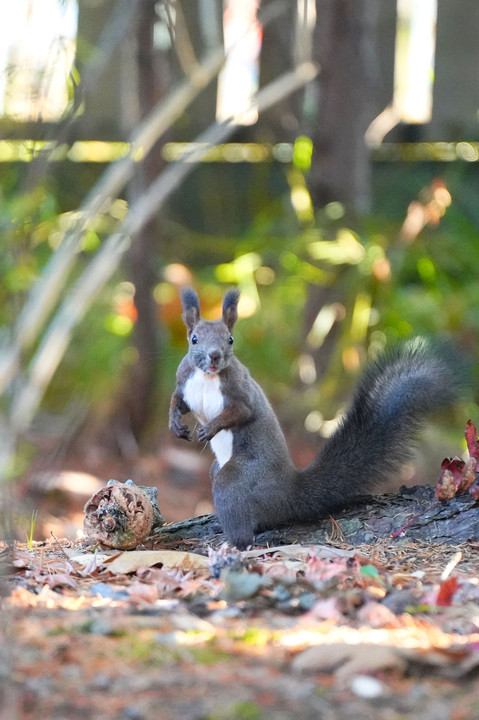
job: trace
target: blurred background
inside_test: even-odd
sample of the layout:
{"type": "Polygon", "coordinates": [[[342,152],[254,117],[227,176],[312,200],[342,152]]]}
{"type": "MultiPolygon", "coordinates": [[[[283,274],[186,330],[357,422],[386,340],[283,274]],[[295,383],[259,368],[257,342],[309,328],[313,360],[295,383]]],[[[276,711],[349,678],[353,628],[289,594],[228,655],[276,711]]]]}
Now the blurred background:
{"type": "MultiPolygon", "coordinates": [[[[209,478],[210,450],[171,439],[167,426],[168,406],[177,366],[187,347],[177,291],[187,283],[198,289],[205,318],[218,317],[224,290],[235,284],[241,289],[240,320],[235,331],[235,351],[266,391],[278,413],[297,464],[307,463],[334,428],[362,365],[384,347],[414,335],[448,336],[474,365],[479,335],[479,74],[479,5],[473,0],[237,0],[5,0],[0,3],[0,476],[18,535],[73,534],[82,526],[84,500],[111,477],[159,487],[159,506],[169,522],[212,510],[209,478]]],[[[406,468],[402,480],[435,482],[443,456],[462,452],[462,431],[468,418],[479,421],[476,373],[470,393],[457,413],[426,432],[416,465],[406,468]]]]}

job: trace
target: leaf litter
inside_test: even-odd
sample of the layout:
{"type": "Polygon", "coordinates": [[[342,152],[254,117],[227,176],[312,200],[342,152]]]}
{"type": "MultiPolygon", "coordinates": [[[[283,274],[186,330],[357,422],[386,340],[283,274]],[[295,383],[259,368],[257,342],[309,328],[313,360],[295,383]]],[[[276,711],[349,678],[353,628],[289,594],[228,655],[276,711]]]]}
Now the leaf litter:
{"type": "MultiPolygon", "coordinates": [[[[396,714],[383,717],[478,717],[479,702],[473,681],[479,670],[479,543],[469,542],[455,545],[410,540],[405,533],[353,548],[336,538],[330,545],[292,544],[238,551],[223,544],[208,547],[208,556],[195,551],[194,541],[190,541],[191,551],[159,548],[124,550],[97,547],[88,542],[52,539],[38,544],[20,543],[0,549],[3,570],[2,631],[3,648],[13,648],[9,674],[1,655],[3,700],[11,703],[15,720],[37,717],[40,711],[46,718],[140,718],[200,720],[303,717],[370,718],[378,703],[390,704],[396,714]]],[[[472,459],[479,461],[479,446],[474,425],[466,428],[471,461],[448,460],[443,463],[438,502],[448,503],[448,493],[471,493],[477,481],[471,482],[472,459]]]]}
{"type": "MultiPolygon", "coordinates": [[[[133,663],[174,664],[197,666],[197,656],[187,654],[202,649],[213,665],[224,666],[226,656],[233,663],[259,657],[270,672],[282,672],[304,685],[310,677],[330,676],[337,691],[347,687],[352,695],[360,695],[367,683],[356,681],[356,677],[375,677],[389,698],[388,679],[393,676],[468,678],[479,666],[479,547],[473,545],[456,548],[403,541],[389,541],[359,548],[294,545],[239,552],[224,545],[210,551],[208,558],[197,553],[165,550],[95,551],[78,543],[64,540],[45,543],[31,551],[26,544],[16,543],[8,581],[10,591],[3,605],[14,621],[16,641],[22,644],[30,642],[33,625],[37,652],[43,658],[54,638],[87,633],[89,646],[97,642],[110,657],[109,674],[116,664],[111,643],[128,655],[124,639],[129,636],[133,663]]],[[[35,671],[25,659],[16,668],[16,677],[35,671]]],[[[70,664],[83,666],[76,655],[70,664]]]]}

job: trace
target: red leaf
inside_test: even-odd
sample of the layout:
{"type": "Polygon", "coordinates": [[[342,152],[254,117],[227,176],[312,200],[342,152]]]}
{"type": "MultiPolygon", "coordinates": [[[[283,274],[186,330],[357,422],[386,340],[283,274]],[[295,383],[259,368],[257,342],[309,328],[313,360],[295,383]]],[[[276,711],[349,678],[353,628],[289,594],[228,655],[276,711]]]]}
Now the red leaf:
{"type": "Polygon", "coordinates": [[[451,577],[441,583],[438,593],[436,603],[439,606],[450,606],[452,603],[453,597],[460,585],[460,584],[456,577],[451,577]]]}
{"type": "Polygon", "coordinates": [[[467,460],[462,474],[457,492],[458,494],[462,494],[467,492],[473,486],[476,481],[476,459],[472,457],[467,460]]]}
{"type": "Polygon", "coordinates": [[[466,425],[465,436],[469,453],[472,458],[475,458],[476,462],[476,469],[479,469],[479,439],[477,436],[477,432],[475,427],[471,420],[469,420],[466,425]]]}
{"type": "Polygon", "coordinates": [[[465,462],[459,458],[455,457],[456,458],[445,458],[443,461],[441,466],[442,470],[449,469],[447,470],[451,471],[456,478],[460,478],[464,469],[465,462]]]}

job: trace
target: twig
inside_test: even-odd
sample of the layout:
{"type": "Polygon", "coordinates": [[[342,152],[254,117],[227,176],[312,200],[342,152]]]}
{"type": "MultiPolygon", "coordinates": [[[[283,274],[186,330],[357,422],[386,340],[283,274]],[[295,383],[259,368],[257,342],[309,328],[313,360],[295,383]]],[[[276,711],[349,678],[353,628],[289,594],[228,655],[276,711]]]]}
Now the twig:
{"type": "Polygon", "coordinates": [[[440,504],[436,502],[411,518],[408,522],[397,531],[391,534],[391,538],[396,538],[400,536],[407,528],[421,517],[427,512],[429,512],[437,507],[440,504]]]}
{"type": "Polygon", "coordinates": [[[448,562],[441,575],[441,581],[445,581],[457,565],[461,561],[463,556],[461,551],[455,552],[455,556],[448,562]]]}
{"type": "Polygon", "coordinates": [[[57,547],[67,560],[68,562],[69,568],[71,573],[77,575],[78,577],[82,577],[81,575],[73,566],[70,559],[65,551],[59,542],[59,541],[53,532],[54,531],[50,531],[50,535],[51,535],[57,547]]]}
{"type": "Polygon", "coordinates": [[[56,545],[60,551],[67,559],[70,563],[70,559],[68,556],[65,551],[60,544],[59,541],[53,532],[54,531],[50,531],[50,534],[54,540],[54,541],[56,545]]]}

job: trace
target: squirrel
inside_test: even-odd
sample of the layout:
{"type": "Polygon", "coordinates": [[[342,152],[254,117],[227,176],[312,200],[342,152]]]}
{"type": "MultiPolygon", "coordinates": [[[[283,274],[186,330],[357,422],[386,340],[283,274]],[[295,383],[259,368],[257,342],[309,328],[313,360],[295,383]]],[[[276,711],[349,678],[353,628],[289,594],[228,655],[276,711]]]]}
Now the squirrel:
{"type": "Polygon", "coordinates": [[[191,432],[181,417],[191,412],[201,422],[196,434],[200,442],[209,441],[216,458],[211,469],[213,495],[215,510],[227,540],[241,550],[253,544],[255,533],[290,523],[319,521],[330,513],[354,502],[397,473],[411,454],[417,432],[428,414],[450,405],[457,397],[460,383],[457,369],[449,352],[434,352],[426,341],[418,338],[384,352],[367,368],[357,384],[350,404],[337,428],[311,463],[303,469],[295,468],[278,420],[262,389],[233,353],[233,328],[237,320],[238,289],[231,289],[223,296],[222,319],[210,321],[201,318],[198,294],[190,287],[182,289],[183,318],[190,348],[178,367],[176,386],[170,404],[169,427],[177,438],[191,440],[191,432]]]}

